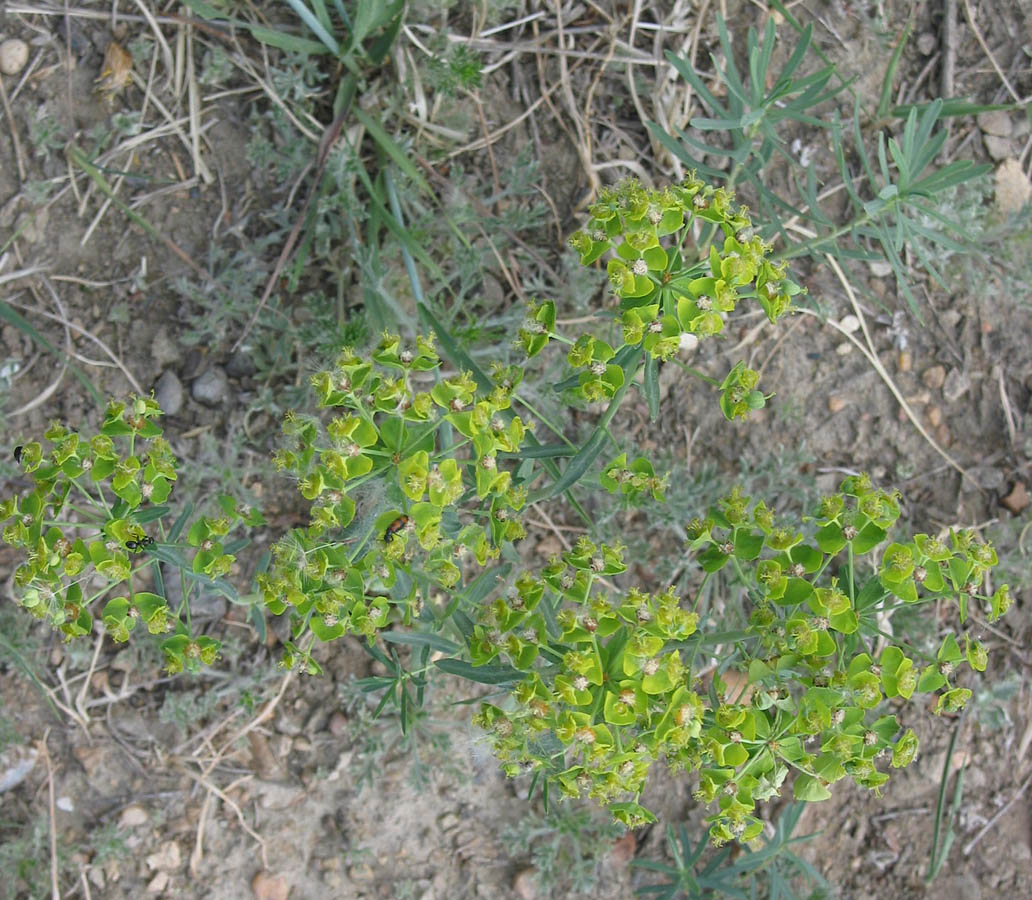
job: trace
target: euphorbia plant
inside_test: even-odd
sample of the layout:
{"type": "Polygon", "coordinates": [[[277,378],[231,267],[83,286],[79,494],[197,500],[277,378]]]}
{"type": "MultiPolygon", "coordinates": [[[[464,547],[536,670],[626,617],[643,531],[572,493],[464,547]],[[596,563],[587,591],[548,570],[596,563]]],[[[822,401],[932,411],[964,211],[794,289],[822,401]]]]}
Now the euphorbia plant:
{"type": "Polygon", "coordinates": [[[44,619],[70,639],[91,633],[97,614],[114,640],[124,642],[138,625],[158,636],[170,671],[194,670],[215,660],[220,642],[204,634],[195,634],[191,625],[189,599],[192,592],[205,586],[238,600],[236,589],[225,579],[235,559],[223,543],[230,530],[241,523],[253,528],[264,523],[257,510],[240,509],[229,495],[218,498],[223,514],[215,518],[199,517],[188,529],[190,506],[169,526],[170,508],[166,504],[177,478],[177,462],[155,419],[161,414],[153,398],[133,398],[129,404],[111,401],[99,432],[88,437],[55,422],[45,434],[49,449],[34,441],[18,449],[19,465],[33,482],[30,492],[0,502],[0,521],[8,522],[1,535],[4,542],[25,552],[27,558],[13,573],[20,604],[37,618],[44,619]],[[175,565],[184,583],[183,601],[172,609],[167,602],[159,568],[154,567],[155,591],[134,589],[133,578],[155,558],[175,565]]]}
{"type": "MultiPolygon", "coordinates": [[[[628,585],[620,543],[586,538],[552,560],[522,560],[516,550],[525,505],[565,494],[579,511],[577,492],[595,472],[605,490],[662,503],[665,481],[648,459],[620,456],[596,466],[628,390],[641,387],[654,418],[659,410],[658,367],[687,341],[718,336],[739,302],[755,302],[776,322],[799,291],[731,195],[691,177],[661,193],[631,182],[604,192],[571,242],[588,266],[610,254],[606,266],[616,303],[607,316],[622,341],[559,332],[554,300],[533,302],[515,341],[528,360],[481,371],[424,307],[420,314],[437,335],[408,342],[387,333],[368,356],[348,348],[313,380],[318,409],[286,417],[286,444],[274,459],[311,505],[308,524],[281,537],[257,586],[268,610],[292,618],[284,665],[318,672],[310,647],[354,633],[388,672],[365,683],[401,707],[403,724],[434,669],[504,688],[505,701],[484,703],[476,716],[510,775],[533,772],[548,790],[593,797],[629,826],[653,819],[638,801],[650,767],[662,757],[673,769],[698,772],[700,799],[716,805],[710,832],[716,842],[757,836],[756,802],[778,795],[790,773],[796,798],[817,801],[843,776],[876,790],[888,777],[884,765],[906,765],[917,751],[916,738],[889,709],[921,692],[938,694],[937,711],[959,709],[971,692],[957,684],[960,665],[985,669],[986,650],[968,632],[951,633],[933,655],[882,629],[886,614],[903,605],[953,601],[961,629],[974,602],[998,618],[1010,601],[1005,587],[987,598],[981,588],[997,558],[966,531],[884,545],[900,511],[895,495],[851,477],[804,522],[779,521],[767,505],[737,491],[687,524],[688,553],[702,575],[691,596],[628,585]],[[556,441],[546,442],[519,387],[531,360],[556,341],[565,346],[570,372],[555,388],[572,402],[605,404],[597,426],[580,447],[553,425],[556,441]],[[730,633],[712,621],[700,632],[699,602],[721,571],[748,596],[748,625],[730,633]],[[694,247],[700,229],[717,236],[701,253],[694,247]],[[400,643],[414,651],[408,670],[394,649],[400,643]],[[444,374],[438,342],[457,371],[444,374]],[[865,577],[861,558],[879,560],[865,577]]],[[[103,429],[130,438],[127,457],[98,447],[65,457],[63,428],[52,429],[53,451],[28,447],[22,464],[37,480],[32,495],[5,503],[5,539],[31,553],[18,575],[24,604],[49,616],[72,637],[91,628],[87,600],[54,587],[80,573],[79,556],[121,583],[131,572],[126,546],[168,511],[143,504],[175,480],[168,449],[153,427],[154,402],[137,399],[131,422],[115,404],[103,429]],[[58,519],[68,489],[82,486],[81,460],[91,458],[95,491],[109,478],[119,503],[86,522],[98,538],[61,556],[58,519]],[[155,443],[145,454],[133,445],[136,434],[155,443]]],[[[193,575],[220,583],[231,561],[221,538],[235,520],[257,524],[257,515],[226,502],[224,518],[200,520],[187,534],[193,575]]],[[[728,420],[765,404],[755,373],[739,362],[723,378],[707,377],[728,420]]],[[[173,670],[213,655],[213,642],[190,634],[188,617],[164,612],[177,634],[164,643],[173,670]]],[[[133,594],[107,602],[102,619],[115,640],[128,638],[130,615],[153,615],[133,594]]],[[[181,518],[149,554],[165,550],[183,531],[181,518]]]]}

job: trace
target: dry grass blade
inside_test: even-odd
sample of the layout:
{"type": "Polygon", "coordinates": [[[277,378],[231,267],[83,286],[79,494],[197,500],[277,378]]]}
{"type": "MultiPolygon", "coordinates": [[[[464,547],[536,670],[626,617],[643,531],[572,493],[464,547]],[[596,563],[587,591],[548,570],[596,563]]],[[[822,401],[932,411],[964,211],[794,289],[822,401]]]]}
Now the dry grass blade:
{"type": "Polygon", "coordinates": [[[171,49],[159,25],[150,9],[142,0],[134,0],[142,15],[150,26],[152,31],[164,57],[169,87],[171,85],[174,69],[174,57],[171,49]]]}
{"type": "Polygon", "coordinates": [[[50,729],[48,728],[45,732],[40,742],[40,749],[47,771],[49,830],[50,872],[52,900],[60,900],[61,896],[58,874],[56,805],[54,781],[54,771],[47,744],[50,729]]]}
{"type": "Polygon", "coordinates": [[[1026,101],[1019,96],[990,50],[976,23],[974,13],[970,4],[970,0],[964,0],[966,16],[972,32],[1002,83],[1015,102],[1023,105],[1026,101]]]}
{"type": "MultiPolygon", "coordinates": [[[[944,450],[927,431],[911,407],[878,357],[863,313],[856,299],[850,282],[836,259],[828,254],[826,258],[842,285],[861,325],[865,340],[866,346],[851,333],[830,320],[826,322],[845,336],[865,357],[882,379],[904,411],[910,421],[925,440],[948,464],[980,491],[982,490],[976,479],[944,450]]],[[[804,311],[820,319],[817,313],[810,310],[804,311]]]]}
{"type": "MultiPolygon", "coordinates": [[[[37,314],[61,324],[66,330],[71,329],[95,343],[111,360],[110,364],[84,358],[78,354],[68,353],[73,357],[90,365],[110,365],[118,368],[125,377],[134,391],[141,395],[145,393],[139,382],[120,359],[114,353],[105,342],[84,328],[70,321],[65,312],[60,298],[49,279],[43,278],[42,282],[47,289],[59,310],[61,315],[49,313],[44,310],[36,310],[37,314]]],[[[23,304],[13,303],[12,305],[31,312],[31,308],[23,304]]]]}
{"type": "Polygon", "coordinates": [[[27,179],[24,158],[16,125],[3,77],[0,77],[0,96],[8,126],[9,133],[12,139],[20,182],[24,183],[27,179]]]}
{"type": "MultiPolygon", "coordinates": [[[[241,827],[261,848],[262,861],[265,868],[269,867],[266,842],[263,837],[250,827],[245,816],[239,806],[231,796],[214,784],[210,780],[205,774],[195,772],[188,766],[178,761],[176,768],[205,788],[210,793],[215,795],[233,810],[241,827]]],[[[248,775],[233,782],[233,786],[253,776],[248,775]]]]}
{"type": "MultiPolygon", "coordinates": [[[[69,325],[66,316],[63,321],[65,336],[65,350],[60,370],[57,376],[44,390],[40,392],[30,401],[17,409],[9,411],[5,414],[11,418],[25,414],[46,402],[58,389],[67,371],[72,352],[72,343],[69,325]]],[[[14,306],[8,299],[8,304],[14,306]]]]}
{"type": "Polygon", "coordinates": [[[979,842],[995,825],[1000,818],[1006,814],[1014,803],[1020,799],[1032,781],[1032,773],[1025,778],[1025,779],[1017,791],[1007,802],[983,827],[964,847],[962,852],[964,856],[968,856],[979,842]]]}
{"type": "MultiPolygon", "coordinates": [[[[184,131],[180,125],[180,121],[170,111],[157,97],[152,95],[152,101],[166,121],[173,132],[179,139],[183,145],[193,156],[194,148],[192,137],[184,131]]],[[[195,159],[196,172],[207,185],[213,183],[214,177],[204,161],[199,157],[195,159]]],[[[141,91],[146,91],[146,85],[136,73],[132,71],[131,76],[134,82],[141,91]]],[[[192,122],[188,116],[186,122],[192,122]]]]}

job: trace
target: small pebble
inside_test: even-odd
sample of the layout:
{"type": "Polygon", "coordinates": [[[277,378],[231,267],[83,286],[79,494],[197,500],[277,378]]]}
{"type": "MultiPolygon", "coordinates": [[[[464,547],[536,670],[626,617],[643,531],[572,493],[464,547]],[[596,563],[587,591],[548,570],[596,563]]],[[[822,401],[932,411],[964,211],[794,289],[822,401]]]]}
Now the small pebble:
{"type": "Polygon", "coordinates": [[[946,424],[944,423],[935,428],[935,437],[938,444],[945,449],[950,447],[952,443],[952,436],[946,424]]]}
{"type": "Polygon", "coordinates": [[[255,875],[251,883],[251,889],[255,900],[287,900],[290,889],[288,882],[282,875],[277,875],[263,871],[255,875]]]}
{"type": "Polygon", "coordinates": [[[28,62],[29,54],[29,46],[25,41],[18,39],[9,39],[0,43],[0,71],[5,75],[13,76],[19,74],[28,62]]]}
{"type": "Polygon", "coordinates": [[[848,342],[844,342],[835,347],[836,355],[843,356],[847,355],[853,351],[853,345],[848,342]]]}
{"type": "Polygon", "coordinates": [[[922,383],[931,390],[938,390],[943,386],[946,375],[945,367],[941,365],[935,365],[926,370],[922,375],[922,383]]]}
{"type": "Polygon", "coordinates": [[[170,369],[163,372],[155,385],[155,399],[167,416],[175,416],[183,406],[184,392],[183,387],[179,379],[173,371],[170,369]]]}
{"type": "Polygon", "coordinates": [[[181,852],[178,844],[174,841],[168,841],[158,847],[157,851],[147,856],[144,861],[149,869],[160,871],[173,871],[181,865],[181,852]]]}
{"type": "Polygon", "coordinates": [[[35,747],[10,744],[0,754],[0,793],[10,790],[22,782],[34,768],[38,754],[35,747]]]}
{"type": "Polygon", "coordinates": [[[634,858],[637,842],[633,831],[628,831],[621,837],[615,840],[609,853],[608,857],[609,861],[619,867],[626,867],[629,862],[634,858]]]}
{"type": "Polygon", "coordinates": [[[460,825],[461,821],[457,813],[451,811],[440,814],[437,820],[438,827],[446,834],[456,829],[460,825]]]}
{"type": "Polygon", "coordinates": [[[933,428],[937,428],[943,421],[943,417],[941,408],[935,405],[927,407],[926,416],[929,423],[933,428]]]}
{"type": "Polygon", "coordinates": [[[138,804],[131,804],[124,809],[119,818],[119,824],[123,827],[129,828],[136,827],[147,824],[150,818],[149,814],[145,808],[138,804]]]}
{"type": "Polygon", "coordinates": [[[913,367],[913,354],[908,350],[903,350],[899,352],[898,359],[898,368],[901,373],[905,373],[911,371],[913,367]]]}
{"type": "Polygon", "coordinates": [[[191,393],[194,399],[208,406],[217,406],[226,398],[229,386],[225,371],[219,366],[212,366],[200,375],[193,383],[191,387],[191,393]]]}
{"type": "Polygon", "coordinates": [[[1009,138],[1013,130],[1013,122],[1005,110],[994,110],[979,114],[976,118],[979,128],[986,134],[1009,138]]]}
{"type": "Polygon", "coordinates": [[[850,334],[856,332],[861,326],[859,319],[854,315],[850,314],[845,316],[840,320],[839,325],[840,329],[845,332],[850,334]]]}
{"type": "Polygon", "coordinates": [[[1015,515],[1019,515],[1029,506],[1030,500],[1026,485],[1020,481],[1016,481],[1010,493],[1000,501],[1002,505],[1015,515]]]}
{"type": "Polygon", "coordinates": [[[943,388],[943,395],[946,401],[950,403],[954,402],[964,395],[971,387],[970,377],[960,369],[954,368],[947,375],[944,381],[943,388]]]}
{"type": "Polygon", "coordinates": [[[1032,195],[1032,184],[1026,176],[1018,160],[1009,157],[1001,163],[995,172],[995,207],[1003,215],[1009,215],[1018,212],[1029,200],[1032,195]]]}
{"type": "Polygon", "coordinates": [[[513,883],[513,890],[516,896],[522,900],[534,900],[537,896],[537,880],[538,872],[532,867],[521,870],[515,877],[513,883]]]}
{"type": "Polygon", "coordinates": [[[920,34],[917,39],[917,50],[924,56],[931,56],[934,52],[938,43],[937,35],[930,31],[925,31],[920,34]]]}
{"type": "Polygon", "coordinates": [[[225,366],[226,372],[229,377],[238,379],[250,376],[254,374],[256,370],[256,366],[254,361],[250,354],[242,350],[235,353],[230,357],[225,366]]]}
{"type": "Polygon", "coordinates": [[[181,359],[181,351],[166,331],[162,330],[157,332],[151,342],[150,349],[151,356],[157,368],[164,368],[172,363],[177,362],[181,359]]]}
{"type": "Polygon", "coordinates": [[[847,404],[846,399],[840,396],[835,395],[828,398],[828,408],[831,413],[836,413],[842,410],[847,404]]]}
{"type": "Polygon", "coordinates": [[[998,162],[1014,156],[1015,148],[1010,138],[993,135],[984,135],[983,139],[987,153],[993,160],[998,162]]]}
{"type": "Polygon", "coordinates": [[[1005,477],[1003,471],[997,467],[993,466],[979,466],[969,470],[977,479],[981,487],[989,491],[997,491],[1001,489],[1005,482],[1005,477]]]}
{"type": "Polygon", "coordinates": [[[338,737],[345,733],[348,726],[348,719],[345,714],[338,710],[333,712],[329,718],[328,725],[328,729],[333,736],[338,737]]]}

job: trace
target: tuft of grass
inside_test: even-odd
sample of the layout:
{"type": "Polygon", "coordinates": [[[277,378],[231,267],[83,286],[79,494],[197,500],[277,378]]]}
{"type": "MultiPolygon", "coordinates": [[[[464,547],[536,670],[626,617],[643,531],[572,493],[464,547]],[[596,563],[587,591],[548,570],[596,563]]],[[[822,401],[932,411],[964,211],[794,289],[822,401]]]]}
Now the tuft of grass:
{"type": "Polygon", "coordinates": [[[504,829],[503,838],[513,855],[528,856],[535,870],[538,887],[544,896],[591,896],[598,886],[601,864],[625,829],[598,815],[597,810],[572,803],[553,804],[542,814],[530,812],[517,823],[504,829]]]}
{"type": "Polygon", "coordinates": [[[801,25],[779,2],[775,4],[789,22],[778,32],[771,17],[761,35],[749,29],[743,54],[736,54],[726,22],[718,16],[721,61],[714,55],[713,66],[724,95],[711,91],[708,77],[685,58],[668,52],[668,60],[693,89],[708,114],[690,120],[692,130],[669,134],[654,122],[649,125],[657,140],[683,163],[739,192],[762,213],[764,235],[781,243],[779,258],[813,257],[820,263],[826,253],[841,261],[887,262],[910,311],[920,320],[922,311],[913,288],[913,272],[920,269],[945,288],[936,255],[972,252],[977,245],[965,219],[943,213],[941,197],[956,187],[983,179],[992,168],[963,159],[936,165],[948,135],[942,123],[953,116],[974,114],[990,107],[939,100],[905,106],[891,106],[892,88],[909,27],[903,30],[884,73],[877,107],[866,109],[860,96],[813,42],[813,25],[801,25]],[[833,148],[823,176],[836,172],[838,181],[822,190],[817,161],[809,158],[800,135],[810,135],[820,129],[833,148]],[[847,199],[847,215],[836,214],[827,201],[844,192],[847,199]],[[776,47],[792,40],[789,56],[778,69],[776,47]]]}
{"type": "Polygon", "coordinates": [[[686,898],[736,897],[807,898],[814,900],[833,897],[830,885],[813,866],[796,854],[792,847],[817,835],[794,836],[806,804],[794,801],[782,810],[771,836],[764,835],[761,849],[746,845],[736,860],[731,847],[713,851],[704,835],[693,848],[686,825],[667,825],[667,848],[672,864],[636,859],[632,866],[664,876],[667,880],[636,889],[637,897],[654,897],[660,900],[680,900],[686,898]]]}

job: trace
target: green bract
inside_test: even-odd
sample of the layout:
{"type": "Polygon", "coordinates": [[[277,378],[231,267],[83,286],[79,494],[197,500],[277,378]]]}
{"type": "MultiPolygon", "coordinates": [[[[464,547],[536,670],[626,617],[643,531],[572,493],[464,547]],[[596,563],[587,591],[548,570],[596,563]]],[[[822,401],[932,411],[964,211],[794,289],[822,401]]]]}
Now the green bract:
{"type": "MultiPolygon", "coordinates": [[[[814,801],[830,797],[828,785],[845,777],[874,790],[889,778],[878,762],[888,752],[894,767],[908,764],[918,751],[913,731],[901,732],[895,716],[882,712],[887,697],[911,698],[915,691],[939,693],[937,711],[960,709],[971,691],[950,687],[962,662],[981,672],[986,665],[986,649],[967,634],[964,653],[950,634],[920,679],[904,646],[886,646],[876,666],[865,647],[882,632],[877,618],[893,608],[895,588],[913,576],[913,565],[930,562],[916,545],[892,544],[883,555],[882,576],[860,582],[855,561],[872,550],[870,527],[888,527],[899,511],[894,496],[874,489],[866,479],[848,479],[838,494],[823,499],[815,515],[826,545],[829,513],[838,531],[829,553],[789,526],[774,527],[770,510],[737,491],[709,511],[709,524],[689,527],[691,551],[706,572],[733,560],[754,603],[748,628],[721,669],[738,670],[745,686],[732,701],[721,687],[706,693],[683,661],[707,644],[696,617],[671,590],[654,597],[634,588],[616,597],[601,582],[602,573],[620,568],[618,550],[583,539],[546,568],[540,580],[523,574],[523,585],[534,584],[535,605],[562,610],[554,624],[520,633],[525,621],[503,597],[486,608],[477,628],[479,658],[525,672],[510,706],[485,705],[477,717],[509,772],[535,771],[566,795],[593,797],[630,825],[653,820],[637,800],[651,764],[664,757],[672,769],[700,772],[699,799],[719,805],[710,820],[712,840],[745,839],[756,831],[755,802],[774,796],[792,771],[795,798],[814,801]],[[885,585],[885,570],[903,560],[895,579],[885,585]],[[545,733],[560,743],[541,754],[545,733]]],[[[943,583],[930,588],[927,577],[902,599],[909,603],[950,599],[943,583]]],[[[979,545],[960,535],[939,562],[968,561],[979,545]]],[[[627,468],[623,457],[607,467],[607,477],[627,468]]],[[[977,550],[981,561],[989,563],[991,550],[977,550]]],[[[993,598],[973,594],[991,610],[993,598]]]]}
{"type": "Polygon", "coordinates": [[[32,491],[0,502],[0,521],[5,521],[3,541],[26,552],[26,561],[15,570],[21,605],[62,632],[68,640],[92,633],[98,603],[106,601],[98,615],[115,641],[127,641],[139,621],[151,635],[159,635],[170,672],[194,670],[215,660],[220,643],[209,637],[193,635],[189,622],[187,601],[174,611],[159,594],[132,590],[133,573],[159,559],[192,573],[194,583],[237,595],[221,578],[231,570],[234,557],[224,551],[220,541],[235,523],[243,522],[253,527],[264,523],[257,510],[238,510],[233,498],[219,498],[227,515],[217,520],[201,518],[190,528],[186,544],[176,544],[185,517],[167,534],[164,521],[171,511],[165,506],[177,477],[175,459],[155,420],[162,413],[153,399],[134,397],[129,404],[110,402],[100,432],[87,438],[55,422],[45,434],[51,450],[34,441],[22,448],[21,467],[33,480],[32,491]],[[97,576],[106,584],[87,596],[83,590],[97,576]],[[129,587],[129,596],[110,597],[114,590],[129,587]],[[179,548],[193,548],[190,562],[179,548]],[[136,554],[149,553],[140,564],[136,554]],[[75,506],[66,502],[72,494],[75,506]]]}

